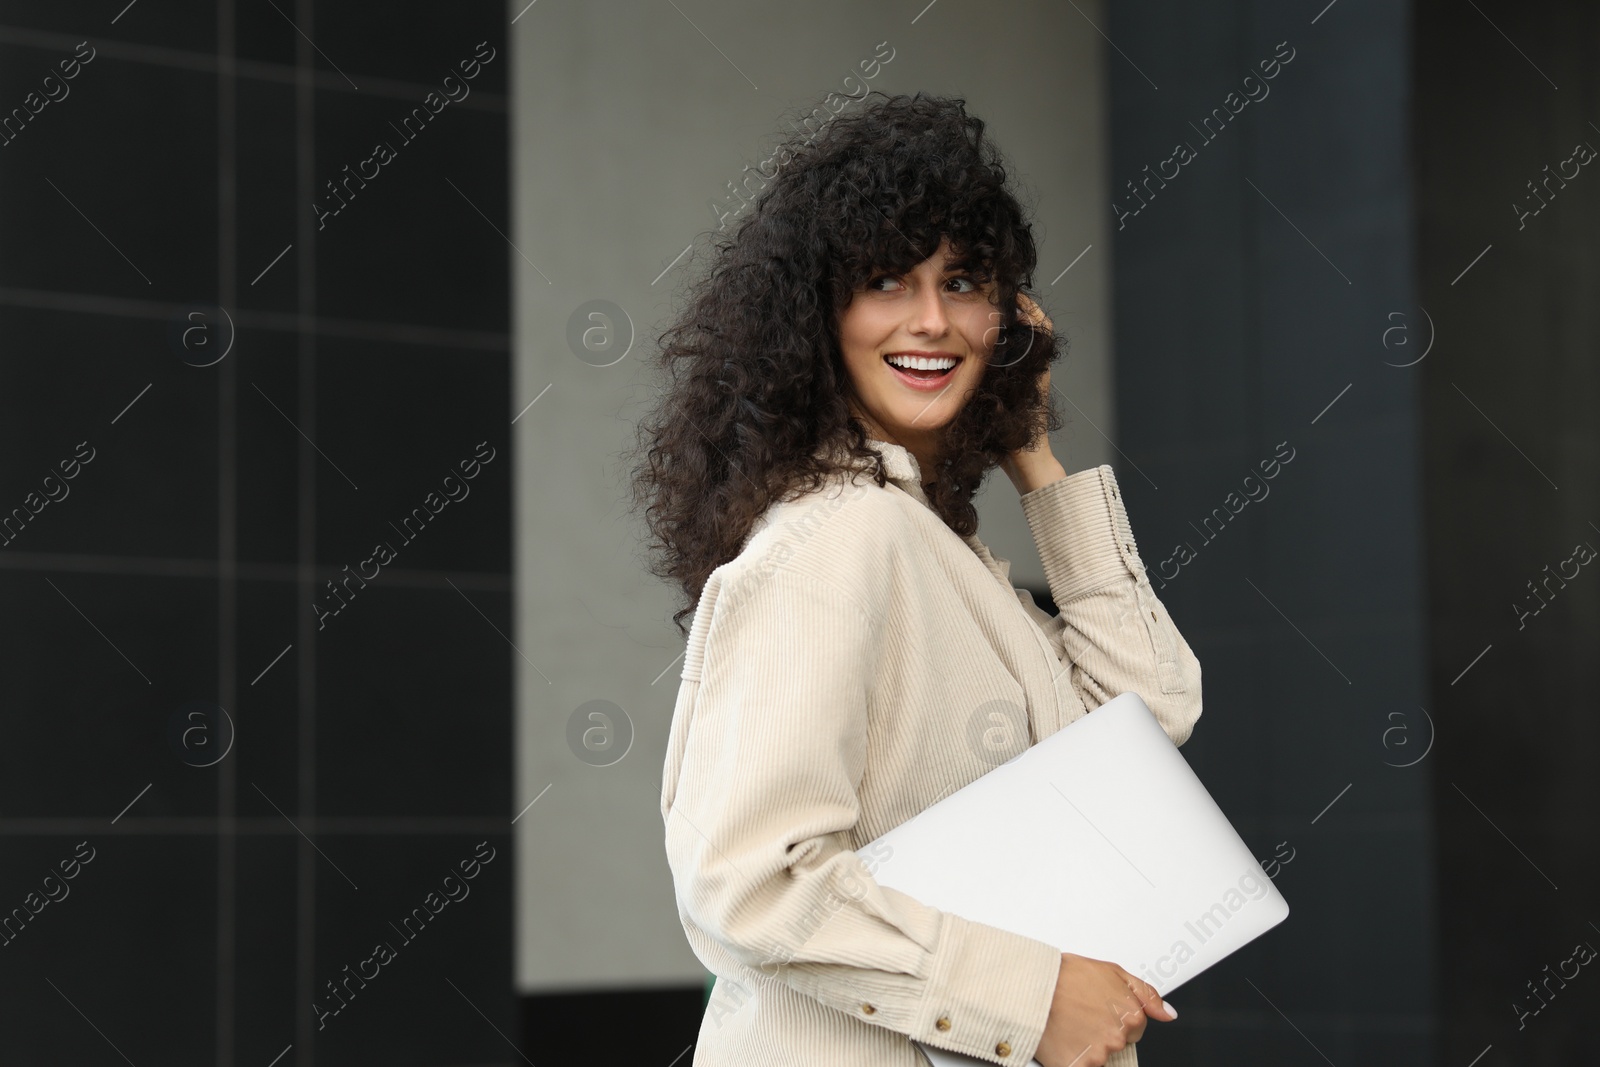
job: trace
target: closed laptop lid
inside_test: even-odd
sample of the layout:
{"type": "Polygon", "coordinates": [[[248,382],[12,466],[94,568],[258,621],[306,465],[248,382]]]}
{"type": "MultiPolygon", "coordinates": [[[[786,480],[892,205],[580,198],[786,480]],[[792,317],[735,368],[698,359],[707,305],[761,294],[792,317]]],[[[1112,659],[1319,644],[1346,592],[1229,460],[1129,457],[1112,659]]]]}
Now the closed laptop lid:
{"type": "MultiPolygon", "coordinates": [[[[1063,951],[1115,962],[1165,995],[1288,917],[1288,904],[1140,697],[1130,691],[1116,697],[857,851],[876,880],[934,907],[1055,945],[1063,951]]],[[[982,1062],[918,1043],[937,1067],[982,1062]]]]}

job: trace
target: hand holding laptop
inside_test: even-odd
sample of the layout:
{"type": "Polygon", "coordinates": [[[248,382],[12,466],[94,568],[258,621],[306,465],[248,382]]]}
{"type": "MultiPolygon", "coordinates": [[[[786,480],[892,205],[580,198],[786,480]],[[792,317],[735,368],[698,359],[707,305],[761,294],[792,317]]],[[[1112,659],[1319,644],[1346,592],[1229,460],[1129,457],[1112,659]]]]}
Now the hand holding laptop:
{"type": "Polygon", "coordinates": [[[1113,963],[1064,952],[1047,1025],[1033,1058],[1043,1067],[1103,1067],[1109,1055],[1141,1039],[1148,1018],[1166,1022],[1176,1017],[1153,987],[1113,963]]]}

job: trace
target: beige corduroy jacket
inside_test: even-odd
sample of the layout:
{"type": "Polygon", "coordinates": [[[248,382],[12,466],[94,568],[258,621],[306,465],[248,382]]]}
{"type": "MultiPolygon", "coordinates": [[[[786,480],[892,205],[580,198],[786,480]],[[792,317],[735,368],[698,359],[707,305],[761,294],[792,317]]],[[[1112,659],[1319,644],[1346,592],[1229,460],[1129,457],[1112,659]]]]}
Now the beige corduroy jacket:
{"type": "MultiPolygon", "coordinates": [[[[856,850],[1121,692],[1136,690],[1177,745],[1186,741],[1201,713],[1201,666],[1152,590],[1110,465],[1075,472],[1020,497],[1059,615],[1051,617],[1009,582],[1009,561],[994,558],[976,537],[959,537],[927,505],[914,456],[901,446],[874,441],[891,480],[877,487],[864,460],[814,493],[769,507],[736,557],[710,574],[693,617],[665,758],[661,812],[679,912],[691,949],[716,978],[692,1062],[697,1067],[913,1067],[926,1062],[911,1040],[1016,1067],[1028,1064],[1044,1031],[1061,955],[1049,944],[943,912],[877,882],[856,850]]],[[[1135,1067],[1135,1048],[1113,1054],[1108,1067],[1135,1067]]]]}

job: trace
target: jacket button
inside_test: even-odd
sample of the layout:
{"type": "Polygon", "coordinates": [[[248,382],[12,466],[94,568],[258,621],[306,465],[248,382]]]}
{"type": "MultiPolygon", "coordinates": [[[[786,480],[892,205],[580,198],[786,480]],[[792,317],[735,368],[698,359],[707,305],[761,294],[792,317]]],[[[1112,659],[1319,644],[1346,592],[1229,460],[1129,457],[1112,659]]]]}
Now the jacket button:
{"type": "Polygon", "coordinates": [[[995,1047],[996,1054],[1003,1057],[1009,1055],[1011,1051],[1011,1047],[1007,1041],[1000,1041],[995,1047]]]}
{"type": "Polygon", "coordinates": [[[950,1020],[946,1017],[941,1017],[936,1022],[936,1027],[941,1031],[946,1031],[950,1030],[951,1026],[950,1020]]]}
{"type": "Polygon", "coordinates": [[[861,1008],[866,1015],[874,1014],[876,1010],[874,1006],[869,1003],[864,1003],[861,1008]]]}

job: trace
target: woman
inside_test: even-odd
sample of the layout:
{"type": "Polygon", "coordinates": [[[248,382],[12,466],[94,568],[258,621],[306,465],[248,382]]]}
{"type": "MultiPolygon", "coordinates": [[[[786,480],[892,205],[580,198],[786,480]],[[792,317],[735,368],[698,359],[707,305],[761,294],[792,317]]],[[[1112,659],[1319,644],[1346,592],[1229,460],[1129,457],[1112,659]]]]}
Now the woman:
{"type": "Polygon", "coordinates": [[[681,919],[693,951],[717,979],[700,1031],[694,1065],[914,1065],[925,1061],[912,1040],[1005,1065],[1130,1066],[1147,1020],[1174,1018],[1153,987],[1115,965],[935,909],[877,882],[856,850],[1122,691],[1138,691],[1176,744],[1186,740],[1201,710],[1199,664],[1152,591],[1110,465],[1068,474],[1050,448],[1049,364],[1058,353],[1050,322],[1021,290],[1035,269],[1034,241],[995,152],[962,101],[921,95],[869,101],[777,154],[783,168],[730,238],[681,319],[661,337],[667,381],[657,412],[641,423],[635,502],[646,501],[657,573],[680,584],[693,617],[665,762],[661,808],[681,919]],[[973,494],[996,465],[1016,486],[1060,615],[1046,615],[977,538],[973,494]]]}

